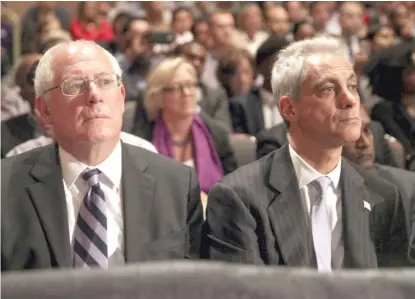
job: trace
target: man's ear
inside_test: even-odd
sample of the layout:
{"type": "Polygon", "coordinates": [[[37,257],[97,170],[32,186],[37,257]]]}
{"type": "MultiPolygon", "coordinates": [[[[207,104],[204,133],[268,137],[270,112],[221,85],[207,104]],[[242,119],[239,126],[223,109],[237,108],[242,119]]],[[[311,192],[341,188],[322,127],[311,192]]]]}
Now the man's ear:
{"type": "Polygon", "coordinates": [[[44,99],[44,98],[37,96],[35,99],[35,112],[34,110],[35,115],[39,118],[42,123],[52,125],[53,123],[48,105],[47,100],[44,99]]]}
{"type": "Polygon", "coordinates": [[[296,109],[294,104],[293,106],[293,100],[288,96],[282,96],[279,101],[280,113],[284,120],[290,122],[296,118],[296,109]]]}
{"type": "Polygon", "coordinates": [[[123,110],[123,114],[125,111],[125,105],[126,95],[126,91],[124,86],[121,82],[120,89],[120,91],[122,95],[123,101],[122,99],[123,110]]]}

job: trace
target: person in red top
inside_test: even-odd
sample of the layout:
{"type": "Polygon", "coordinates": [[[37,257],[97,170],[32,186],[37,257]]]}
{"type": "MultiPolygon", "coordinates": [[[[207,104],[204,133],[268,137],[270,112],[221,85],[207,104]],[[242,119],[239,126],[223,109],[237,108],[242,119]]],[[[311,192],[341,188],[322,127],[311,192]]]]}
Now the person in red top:
{"type": "Polygon", "coordinates": [[[72,36],[74,40],[81,39],[89,40],[97,42],[105,42],[112,41],[114,37],[113,29],[110,23],[107,19],[103,19],[99,13],[98,8],[98,3],[90,1],[82,1],[79,5],[78,13],[78,17],[72,20],[70,28],[72,36]]]}

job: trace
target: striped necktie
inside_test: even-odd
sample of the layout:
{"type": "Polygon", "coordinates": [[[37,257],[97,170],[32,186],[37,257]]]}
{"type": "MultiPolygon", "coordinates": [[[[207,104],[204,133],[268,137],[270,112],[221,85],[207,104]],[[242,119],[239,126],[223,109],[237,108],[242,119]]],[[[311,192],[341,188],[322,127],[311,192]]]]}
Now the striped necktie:
{"type": "Polygon", "coordinates": [[[79,212],[74,233],[74,267],[95,267],[108,268],[107,226],[107,222],[105,197],[99,183],[99,175],[101,172],[97,169],[87,169],[81,176],[87,183],[89,187],[81,206],[79,212]]]}

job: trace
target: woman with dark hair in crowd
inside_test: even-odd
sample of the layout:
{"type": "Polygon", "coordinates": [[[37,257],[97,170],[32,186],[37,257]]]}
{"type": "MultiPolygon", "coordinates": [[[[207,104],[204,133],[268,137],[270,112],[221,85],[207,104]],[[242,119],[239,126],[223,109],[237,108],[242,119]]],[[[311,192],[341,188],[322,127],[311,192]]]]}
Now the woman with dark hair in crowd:
{"type": "Polygon", "coordinates": [[[229,48],[229,54],[224,56],[224,58],[220,60],[217,70],[217,76],[218,80],[222,85],[226,91],[229,99],[230,98],[248,93],[253,88],[255,76],[255,63],[253,58],[248,51],[234,48],[229,48]]]}

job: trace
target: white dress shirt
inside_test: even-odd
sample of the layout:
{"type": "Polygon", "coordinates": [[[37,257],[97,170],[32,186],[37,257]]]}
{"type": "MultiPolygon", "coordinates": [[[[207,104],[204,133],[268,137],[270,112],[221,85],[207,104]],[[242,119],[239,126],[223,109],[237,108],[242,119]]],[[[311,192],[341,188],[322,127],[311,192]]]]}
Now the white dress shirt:
{"type": "Polygon", "coordinates": [[[99,178],[100,186],[104,193],[107,206],[107,229],[108,255],[110,264],[118,264],[124,261],[123,225],[121,187],[121,176],[122,172],[121,167],[122,164],[121,145],[120,141],[113,152],[103,162],[96,166],[91,167],[79,161],[60,147],[59,148],[59,155],[63,176],[64,189],[65,193],[68,216],[70,243],[73,250],[73,236],[77,218],[81,204],[89,188],[87,182],[82,178],[81,174],[88,168],[98,168],[101,172],[99,178]]]}
{"type": "MultiPolygon", "coordinates": [[[[336,225],[338,218],[336,207],[337,201],[341,201],[341,189],[339,184],[341,172],[341,158],[337,165],[330,173],[326,174],[320,173],[311,166],[294,150],[289,143],[289,151],[298,182],[301,195],[307,213],[310,217],[311,211],[310,196],[308,186],[313,181],[322,176],[326,176],[330,178],[332,183],[329,185],[328,192],[329,216],[332,232],[336,225]]],[[[342,235],[340,238],[340,246],[344,246],[342,235]]],[[[342,223],[339,221],[339,231],[342,231],[342,223]]],[[[342,213],[341,208],[339,213],[342,213]]]]}

